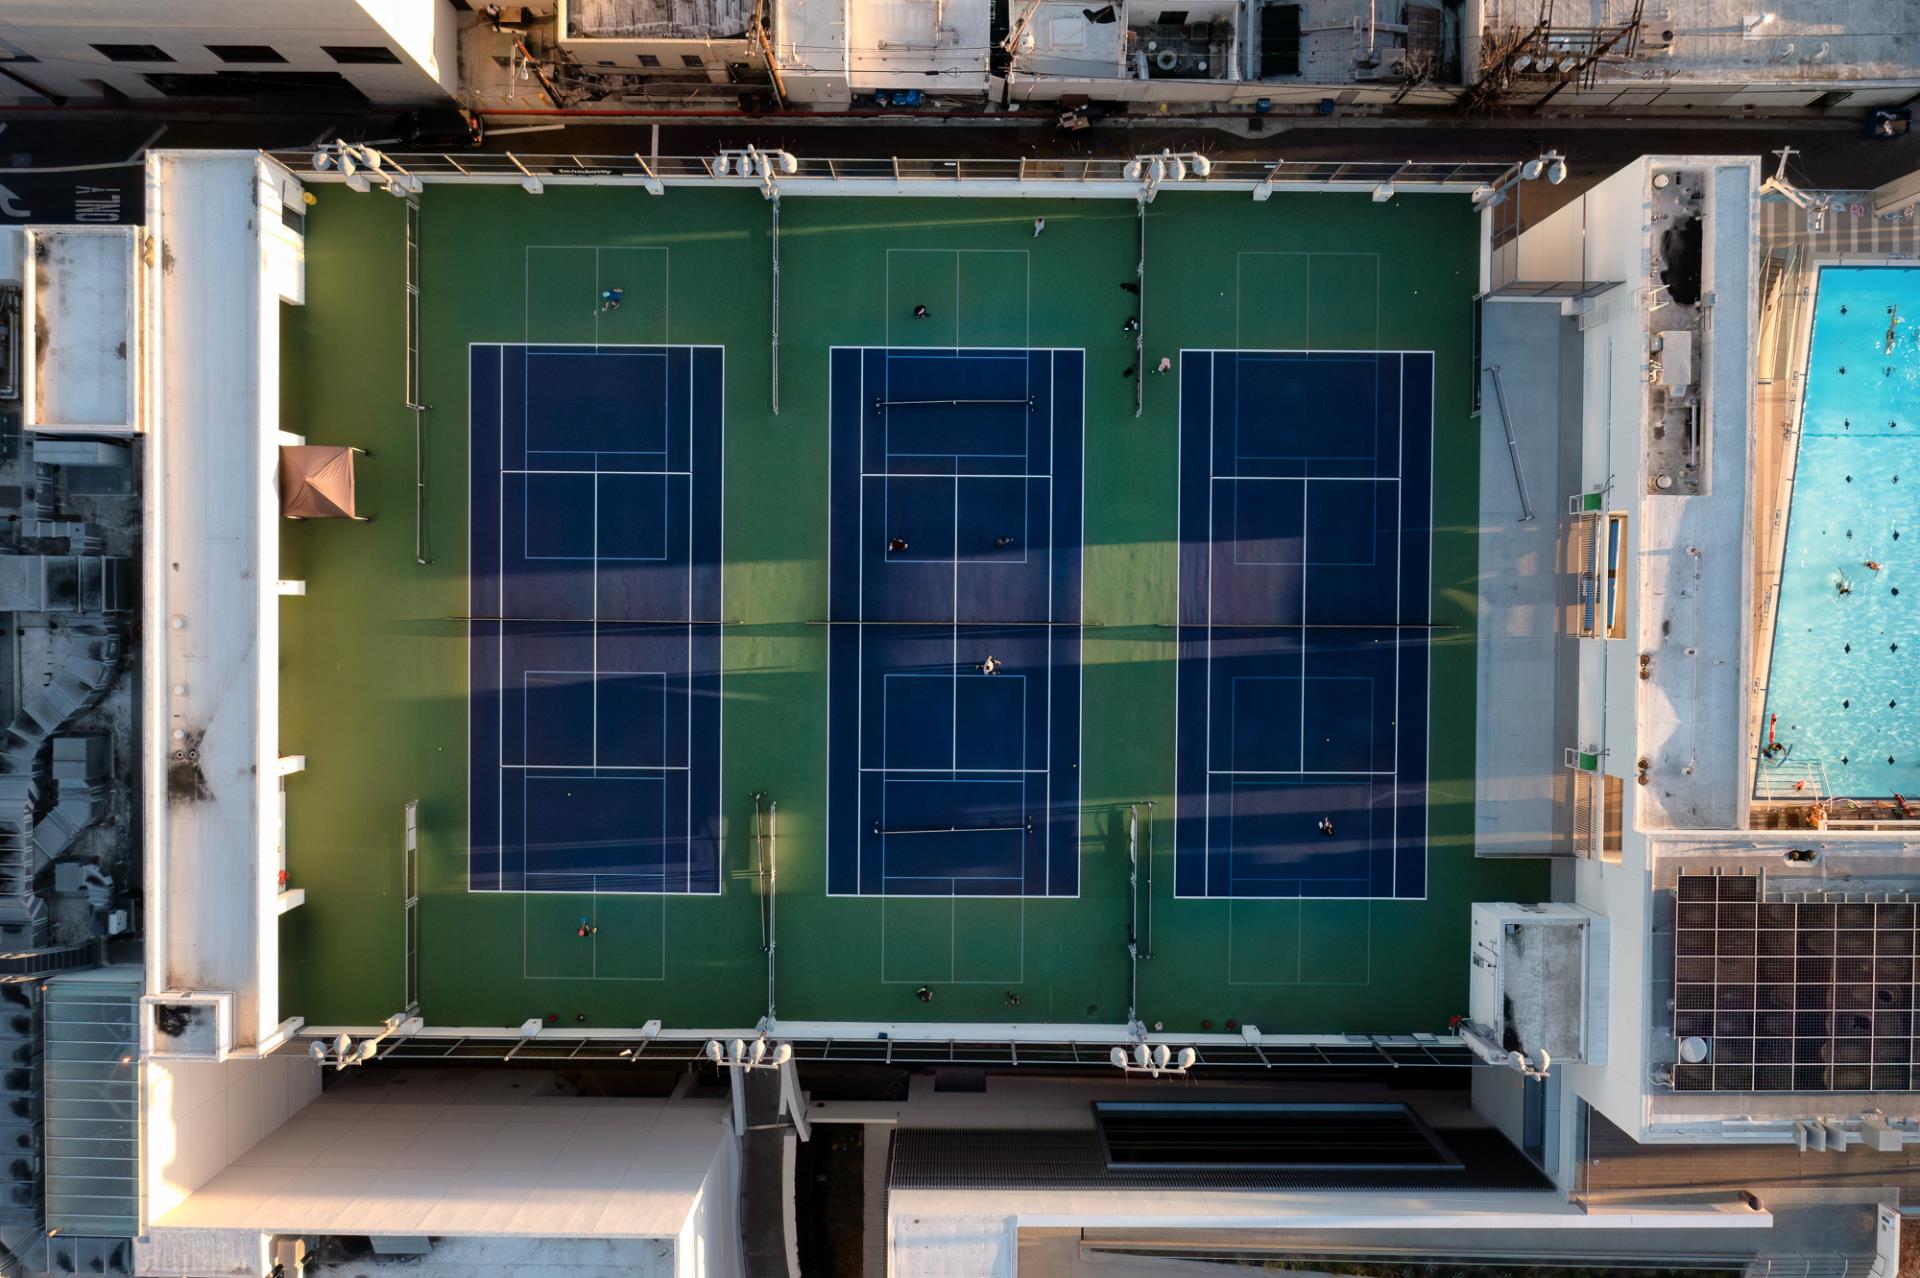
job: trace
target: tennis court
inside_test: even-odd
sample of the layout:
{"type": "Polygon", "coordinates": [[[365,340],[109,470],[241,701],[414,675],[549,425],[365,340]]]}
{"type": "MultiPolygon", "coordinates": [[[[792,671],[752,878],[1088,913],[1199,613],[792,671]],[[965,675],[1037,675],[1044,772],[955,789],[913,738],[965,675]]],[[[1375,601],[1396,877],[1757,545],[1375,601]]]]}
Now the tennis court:
{"type": "Polygon", "coordinates": [[[1021,897],[1078,894],[1083,353],[1077,350],[840,348],[832,351],[829,529],[828,888],[830,895],[1021,897]]]}
{"type": "Polygon", "coordinates": [[[719,891],[722,352],[717,347],[501,345],[471,347],[470,888],[476,891],[688,894],[719,891]]]}
{"type": "Polygon", "coordinates": [[[1462,202],[1164,194],[1151,208],[1145,285],[1133,202],[795,198],[784,204],[778,378],[770,337],[769,210],[755,192],[436,186],[421,197],[421,416],[369,401],[368,380],[403,382],[404,314],[380,303],[406,232],[404,202],[325,191],[309,225],[308,306],[288,309],[286,422],[368,447],[365,525],[289,524],[282,563],[311,593],[283,606],[283,739],[310,761],[288,792],[288,886],[308,895],[284,920],[288,1008],[318,1024],[368,1023],[414,1001],[441,1025],[743,1025],[762,1017],[985,1024],[1164,1022],[1170,1034],[1232,1019],[1272,1033],[1440,1028],[1465,989],[1461,965],[1422,961],[1463,947],[1469,901],[1536,899],[1541,868],[1472,856],[1472,754],[1445,745],[1472,738],[1477,425],[1469,415],[1476,217],[1462,202]],[[408,805],[417,813],[417,899],[402,871],[408,805]],[[427,563],[417,562],[416,475],[424,476],[427,563]]]}
{"type": "Polygon", "coordinates": [[[1425,896],[1433,392],[1433,356],[1417,352],[1288,352],[1184,351],[1181,359],[1176,894],[1183,897],[1364,899],[1425,896]]]}

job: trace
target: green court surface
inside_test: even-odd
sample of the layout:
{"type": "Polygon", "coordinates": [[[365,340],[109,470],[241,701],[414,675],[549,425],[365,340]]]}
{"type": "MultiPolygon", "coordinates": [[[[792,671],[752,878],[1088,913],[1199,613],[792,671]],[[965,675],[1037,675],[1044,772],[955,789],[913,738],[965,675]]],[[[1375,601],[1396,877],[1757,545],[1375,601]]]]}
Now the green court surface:
{"type": "Polygon", "coordinates": [[[1163,194],[1149,211],[1145,370],[1184,347],[1379,348],[1437,352],[1435,606],[1429,894],[1423,901],[1176,900],[1172,897],[1177,374],[1146,377],[1144,415],[1135,419],[1129,333],[1137,220],[1132,202],[788,198],[782,205],[781,413],[770,412],[769,208],[755,192],[566,188],[531,197],[517,188],[430,186],[421,198],[422,372],[430,565],[414,563],[414,417],[403,408],[403,203],[324,186],[307,222],[307,305],[283,309],[283,428],[369,449],[360,491],[374,522],[286,524],[282,575],[309,585],[282,605],[282,749],[309,759],[288,785],[288,875],[308,899],[283,919],[283,1010],[315,1024],[369,1023],[400,1009],[405,997],[403,805],[420,802],[419,1008],[434,1026],[511,1025],[539,1015],[591,1026],[746,1026],[766,1012],[766,968],[750,835],[755,791],[779,801],[778,1010],[781,1019],[1120,1022],[1129,1002],[1127,803],[1157,802],[1152,951],[1139,965],[1139,1017],[1172,1033],[1233,1019],[1273,1032],[1440,1032],[1466,1006],[1468,903],[1542,896],[1545,863],[1476,860],[1472,843],[1478,422],[1469,413],[1477,221],[1464,197],[1325,195],[1163,194]],[[825,820],[826,600],[829,347],[891,344],[1085,347],[1087,359],[1081,884],[1078,898],[1020,900],[829,898],[825,891],[825,820]],[[724,730],[722,893],[712,897],[522,895],[466,891],[468,343],[708,343],[726,346],[724,730]],[[624,288],[621,309],[602,313],[598,292],[624,288]]]}

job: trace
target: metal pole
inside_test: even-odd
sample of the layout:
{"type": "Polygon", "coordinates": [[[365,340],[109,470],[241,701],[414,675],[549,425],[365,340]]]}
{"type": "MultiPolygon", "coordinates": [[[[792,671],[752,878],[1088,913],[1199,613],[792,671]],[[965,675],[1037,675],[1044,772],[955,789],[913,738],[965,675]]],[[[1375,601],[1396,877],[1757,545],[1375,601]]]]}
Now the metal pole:
{"type": "Polygon", "coordinates": [[[1139,874],[1138,840],[1139,824],[1137,805],[1128,804],[1128,835],[1130,911],[1127,947],[1130,964],[1130,991],[1128,1021],[1130,1027],[1137,1023],[1137,1002],[1139,898],[1138,894],[1139,874]]]}
{"type": "Polygon", "coordinates": [[[1154,832],[1154,801],[1146,801],[1147,814],[1146,895],[1146,918],[1144,959],[1151,960],[1152,951],[1154,832]]]}
{"type": "Polygon", "coordinates": [[[409,193],[405,200],[404,220],[405,250],[404,343],[403,404],[414,416],[416,480],[416,563],[422,565],[430,563],[430,551],[426,526],[426,446],[424,416],[426,408],[420,401],[419,371],[420,308],[419,253],[419,204],[417,194],[409,193]]]}
{"type": "Polygon", "coordinates": [[[777,186],[770,186],[768,196],[772,210],[771,233],[771,410],[774,416],[780,414],[780,199],[777,186]]]}
{"type": "Polygon", "coordinates": [[[768,808],[766,877],[767,963],[768,1004],[767,1009],[767,1021],[770,1031],[775,1019],[776,997],[777,903],[777,801],[771,801],[768,808]]]}
{"type": "Polygon", "coordinates": [[[1147,207],[1152,195],[1143,195],[1138,202],[1138,245],[1137,282],[1139,289],[1137,314],[1139,321],[1136,331],[1136,356],[1133,367],[1136,392],[1136,419],[1142,416],[1144,407],[1144,329],[1146,268],[1147,207]]]}
{"type": "Polygon", "coordinates": [[[1499,365],[1490,365],[1488,369],[1494,388],[1523,512],[1519,522],[1533,521],[1535,515],[1514,432],[1508,411],[1499,365]]]}

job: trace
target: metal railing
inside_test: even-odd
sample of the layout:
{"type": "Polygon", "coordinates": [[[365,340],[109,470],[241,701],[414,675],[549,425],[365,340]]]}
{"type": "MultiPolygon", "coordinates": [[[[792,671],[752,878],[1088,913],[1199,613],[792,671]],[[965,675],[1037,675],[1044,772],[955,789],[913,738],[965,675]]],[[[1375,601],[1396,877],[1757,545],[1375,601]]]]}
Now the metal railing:
{"type": "MultiPolygon", "coordinates": [[[[428,1028],[383,1041],[374,1059],[382,1063],[508,1061],[525,1064],[588,1063],[693,1062],[707,1060],[706,1045],[711,1037],[752,1036],[751,1030],[649,1035],[637,1032],[587,1034],[545,1030],[529,1038],[516,1028],[485,1032],[428,1028]]],[[[994,1026],[982,1025],[979,1038],[908,1038],[850,1032],[846,1037],[789,1036],[770,1026],[792,1049],[793,1060],[910,1066],[931,1064],[1111,1070],[1112,1037],[1037,1039],[993,1037],[994,1026]]],[[[1348,1035],[1323,1039],[1195,1044],[1199,1070],[1220,1071],[1358,1067],[1413,1068],[1455,1068],[1475,1064],[1477,1059],[1456,1037],[1425,1035],[1348,1035]]],[[[285,1051],[304,1051],[307,1042],[330,1038],[340,1026],[306,1027],[285,1051]]]]}
{"type": "MultiPolygon", "coordinates": [[[[973,188],[1011,184],[1056,188],[1070,197],[1076,188],[1101,196],[1135,198],[1141,183],[1126,173],[1132,158],[1005,158],[799,157],[796,171],[779,179],[782,194],[969,192],[973,188]]],[[[710,156],[672,156],[422,152],[385,154],[387,168],[423,182],[466,182],[522,185],[536,191],[550,185],[625,183],[760,188],[760,179],[731,172],[716,175],[710,156]]],[[[1390,183],[1396,192],[1470,193],[1491,188],[1512,166],[1505,163],[1419,161],[1257,160],[1214,160],[1207,177],[1191,177],[1179,185],[1185,189],[1245,190],[1374,189],[1390,183]]],[[[286,150],[267,153],[306,179],[345,181],[339,166],[316,169],[314,151],[286,150]]]]}
{"type": "Polygon", "coordinates": [[[404,300],[405,356],[403,404],[414,416],[416,485],[415,498],[416,532],[416,563],[426,566],[431,560],[426,528],[426,464],[425,407],[420,400],[420,351],[421,313],[419,238],[419,206],[416,194],[407,194],[405,202],[405,293],[404,300]]]}

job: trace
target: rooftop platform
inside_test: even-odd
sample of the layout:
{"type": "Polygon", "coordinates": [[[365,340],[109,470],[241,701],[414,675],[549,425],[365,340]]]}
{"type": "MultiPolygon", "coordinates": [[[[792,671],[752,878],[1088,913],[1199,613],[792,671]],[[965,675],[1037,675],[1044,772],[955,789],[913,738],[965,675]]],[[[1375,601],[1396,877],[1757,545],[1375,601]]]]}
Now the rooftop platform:
{"type": "MultiPolygon", "coordinates": [[[[1145,306],[1129,291],[1139,250],[1132,200],[785,199],[781,206],[780,414],[770,412],[768,206],[752,191],[475,187],[429,183],[420,200],[426,565],[416,563],[414,417],[401,407],[406,202],[324,185],[307,217],[308,304],[284,316],[282,420],[311,441],[367,447],[359,494],[371,521],[282,524],[282,574],[308,586],[282,605],[281,750],[309,761],[288,783],[288,871],[307,903],[281,919],[284,1009],[319,1025],[376,1023],[416,998],[428,1026],[510,1026],[539,1017],[560,1033],[664,1022],[671,1031],[795,1021],[943,1026],[1116,1027],[1129,1016],[1172,1033],[1440,1032],[1465,1002],[1464,952],[1472,900],[1537,900],[1547,886],[1540,866],[1475,859],[1471,801],[1474,720],[1477,452],[1470,410],[1469,304],[1477,276],[1478,221],[1464,196],[1164,194],[1149,207],[1145,306]],[[1198,839],[1175,821],[1182,351],[1432,352],[1432,587],[1415,599],[1431,670],[1425,891],[1328,899],[1175,896],[1177,849],[1198,839]],[[830,652],[829,525],[846,511],[830,494],[833,347],[1080,352],[1084,427],[1077,786],[1077,886],[1045,896],[829,894],[828,709],[846,695],[830,652]],[[470,767],[472,627],[494,621],[469,553],[474,466],[472,350],[724,349],[718,609],[673,624],[718,632],[717,875],[711,890],[684,893],[471,891],[470,767]],[[418,801],[417,966],[410,966],[405,809],[418,801]],[[777,855],[777,909],[770,919],[762,869],[777,855]],[[1144,361],[1123,322],[1138,312],[1145,326],[1144,361]],[[777,853],[769,843],[767,802],[778,802],[777,853]],[[1134,417],[1135,375],[1145,378],[1144,414],[1134,417]],[[1134,994],[1129,928],[1141,943],[1134,994]]],[[[573,514],[559,501],[529,527],[541,537],[573,514]]],[[[598,426],[536,407],[541,429],[598,426]]]]}

